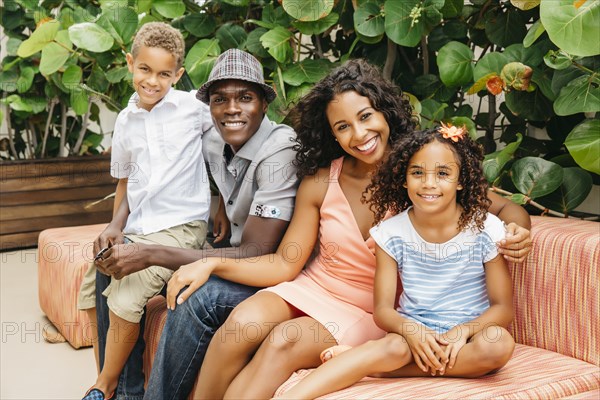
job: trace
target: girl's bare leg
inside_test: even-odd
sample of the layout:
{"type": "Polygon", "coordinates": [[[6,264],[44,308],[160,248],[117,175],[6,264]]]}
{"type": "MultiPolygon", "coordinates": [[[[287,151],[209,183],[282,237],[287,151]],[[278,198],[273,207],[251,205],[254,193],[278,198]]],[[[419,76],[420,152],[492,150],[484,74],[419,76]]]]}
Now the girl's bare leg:
{"type": "Polygon", "coordinates": [[[409,346],[402,336],[395,334],[389,334],[382,339],[371,341],[346,351],[328,361],[310,374],[295,386],[284,394],[280,399],[312,399],[348,387],[369,375],[384,371],[393,371],[411,362],[412,358],[409,346]]]}
{"type": "Polygon", "coordinates": [[[260,292],[239,304],[232,312],[226,321],[216,333],[210,343],[200,371],[199,380],[194,393],[194,399],[219,399],[224,397],[225,392],[238,373],[244,368],[263,341],[279,323],[294,318],[296,311],[277,295],[270,292],[260,292]]]}
{"type": "Polygon", "coordinates": [[[288,321],[277,326],[263,343],[250,362],[237,376],[225,394],[225,398],[234,399],[245,399],[268,398],[272,397],[276,389],[291,376],[294,371],[301,368],[312,368],[321,364],[319,356],[322,351],[336,343],[335,339],[325,327],[310,317],[305,316],[288,321]]]}
{"type": "MultiPolygon", "coordinates": [[[[476,334],[467,342],[457,355],[456,363],[452,369],[447,368],[443,376],[470,378],[475,378],[483,376],[502,367],[508,362],[512,355],[515,344],[514,340],[507,330],[498,326],[490,326],[476,334]]],[[[430,372],[424,372],[418,368],[414,362],[393,372],[377,374],[375,376],[386,377],[402,377],[431,376],[430,372]]]]}

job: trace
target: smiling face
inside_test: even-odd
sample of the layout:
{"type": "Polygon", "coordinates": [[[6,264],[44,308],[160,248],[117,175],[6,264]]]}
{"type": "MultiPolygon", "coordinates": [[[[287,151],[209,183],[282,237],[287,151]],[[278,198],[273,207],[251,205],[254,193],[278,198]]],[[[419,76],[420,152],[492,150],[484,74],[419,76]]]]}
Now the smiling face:
{"type": "Polygon", "coordinates": [[[210,86],[209,91],[210,110],[214,125],[225,141],[236,152],[258,131],[267,110],[268,104],[264,97],[263,90],[256,84],[240,80],[224,80],[216,82],[210,86]]]}
{"type": "Polygon", "coordinates": [[[370,165],[374,165],[383,159],[388,143],[390,132],[389,126],[383,114],[372,107],[370,100],[354,91],[347,91],[335,96],[326,109],[326,113],[332,132],[339,144],[345,152],[354,157],[359,161],[370,165]]]}
{"type": "Polygon", "coordinates": [[[165,49],[158,47],[141,46],[135,58],[129,52],[126,56],[129,70],[133,75],[133,83],[135,90],[139,96],[138,107],[145,109],[149,111],[167,94],[169,90],[180,78],[184,72],[184,68],[177,68],[177,64],[175,56],[165,49]]]}
{"type": "Polygon", "coordinates": [[[410,158],[406,174],[406,181],[404,185],[413,204],[415,211],[423,211],[427,213],[455,212],[457,204],[456,200],[457,190],[461,190],[462,186],[459,182],[459,176],[460,166],[455,154],[449,146],[434,139],[433,141],[425,145],[410,158]]]}

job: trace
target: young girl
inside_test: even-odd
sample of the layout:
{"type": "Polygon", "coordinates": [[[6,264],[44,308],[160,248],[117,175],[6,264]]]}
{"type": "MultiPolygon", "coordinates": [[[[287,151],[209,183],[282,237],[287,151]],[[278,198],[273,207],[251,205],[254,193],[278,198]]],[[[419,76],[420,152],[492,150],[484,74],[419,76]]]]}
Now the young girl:
{"type": "Polygon", "coordinates": [[[367,189],[378,222],[389,212],[397,214],[371,229],[371,235],[377,244],[376,250],[375,303],[374,319],[379,327],[389,332],[384,338],[369,342],[340,354],[324,364],[281,397],[288,399],[311,399],[349,386],[367,375],[389,377],[430,376],[479,377],[506,365],[513,352],[514,341],[505,328],[512,319],[512,288],[506,263],[495,247],[505,233],[503,222],[487,212],[490,202],[485,195],[487,187],[481,168],[483,157],[480,147],[470,139],[463,128],[444,126],[438,130],[416,132],[397,143],[367,189]],[[396,307],[397,279],[399,273],[403,289],[396,307]]]}

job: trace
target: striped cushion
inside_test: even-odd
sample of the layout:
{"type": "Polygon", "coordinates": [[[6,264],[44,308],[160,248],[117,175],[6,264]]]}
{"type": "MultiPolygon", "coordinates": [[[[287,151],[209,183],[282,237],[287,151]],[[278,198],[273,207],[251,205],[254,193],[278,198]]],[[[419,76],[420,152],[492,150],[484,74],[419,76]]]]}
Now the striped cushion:
{"type": "Polygon", "coordinates": [[[600,306],[599,272],[600,248],[600,223],[576,220],[560,220],[550,217],[532,217],[534,246],[525,263],[521,265],[511,265],[514,293],[515,319],[511,332],[516,342],[553,351],[592,363],[600,367],[600,306]]]}
{"type": "Polygon", "coordinates": [[[90,262],[93,257],[93,243],[97,236],[103,231],[107,224],[98,224],[85,226],[48,229],[41,232],[38,241],[38,289],[40,306],[43,311],[60,332],[74,348],[92,345],[90,329],[95,329],[95,324],[91,326],[86,313],[77,309],[77,301],[81,282],[90,262]]]}
{"type": "MultiPolygon", "coordinates": [[[[334,399],[397,399],[401,398],[422,399],[446,399],[450,398],[473,399],[509,399],[556,398],[565,397],[600,388],[600,371],[597,366],[572,358],[545,350],[518,344],[509,363],[497,373],[476,379],[444,378],[399,378],[395,379],[367,378],[348,388],[323,397],[334,399]]],[[[310,370],[300,370],[294,374],[277,390],[275,397],[284,393],[310,372],[310,370]]]]}

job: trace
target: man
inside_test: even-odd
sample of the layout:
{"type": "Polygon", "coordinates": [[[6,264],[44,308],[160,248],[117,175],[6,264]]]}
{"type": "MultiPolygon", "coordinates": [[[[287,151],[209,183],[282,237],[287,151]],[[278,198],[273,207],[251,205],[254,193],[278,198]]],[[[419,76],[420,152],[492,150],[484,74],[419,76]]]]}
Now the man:
{"type": "MultiPolygon", "coordinates": [[[[191,250],[155,245],[135,244],[115,246],[106,252],[103,260],[98,261],[97,298],[99,348],[104,349],[107,329],[106,299],[100,295],[109,280],[106,274],[119,278],[153,265],[174,269],[207,256],[247,257],[275,252],[291,218],[298,181],[293,163],[294,155],[295,134],[289,126],[273,124],[266,116],[268,104],[277,96],[273,89],[265,84],[260,63],[251,55],[238,49],[231,49],[222,54],[217,60],[207,82],[198,90],[197,98],[209,106],[215,129],[205,134],[203,138],[204,155],[220,193],[220,211],[224,210],[231,224],[231,247],[206,250],[191,250]]],[[[197,315],[204,315],[201,319],[189,317],[183,306],[169,313],[156,356],[146,398],[160,399],[185,397],[191,390],[211,338],[237,304],[259,290],[211,276],[207,283],[195,293],[189,304],[197,315]]],[[[119,381],[116,398],[139,399],[143,394],[142,356],[144,344],[141,338],[136,344],[119,381]]],[[[221,218],[217,229],[220,237],[227,231],[221,218]]],[[[103,363],[102,349],[99,363],[103,363]]]]}

